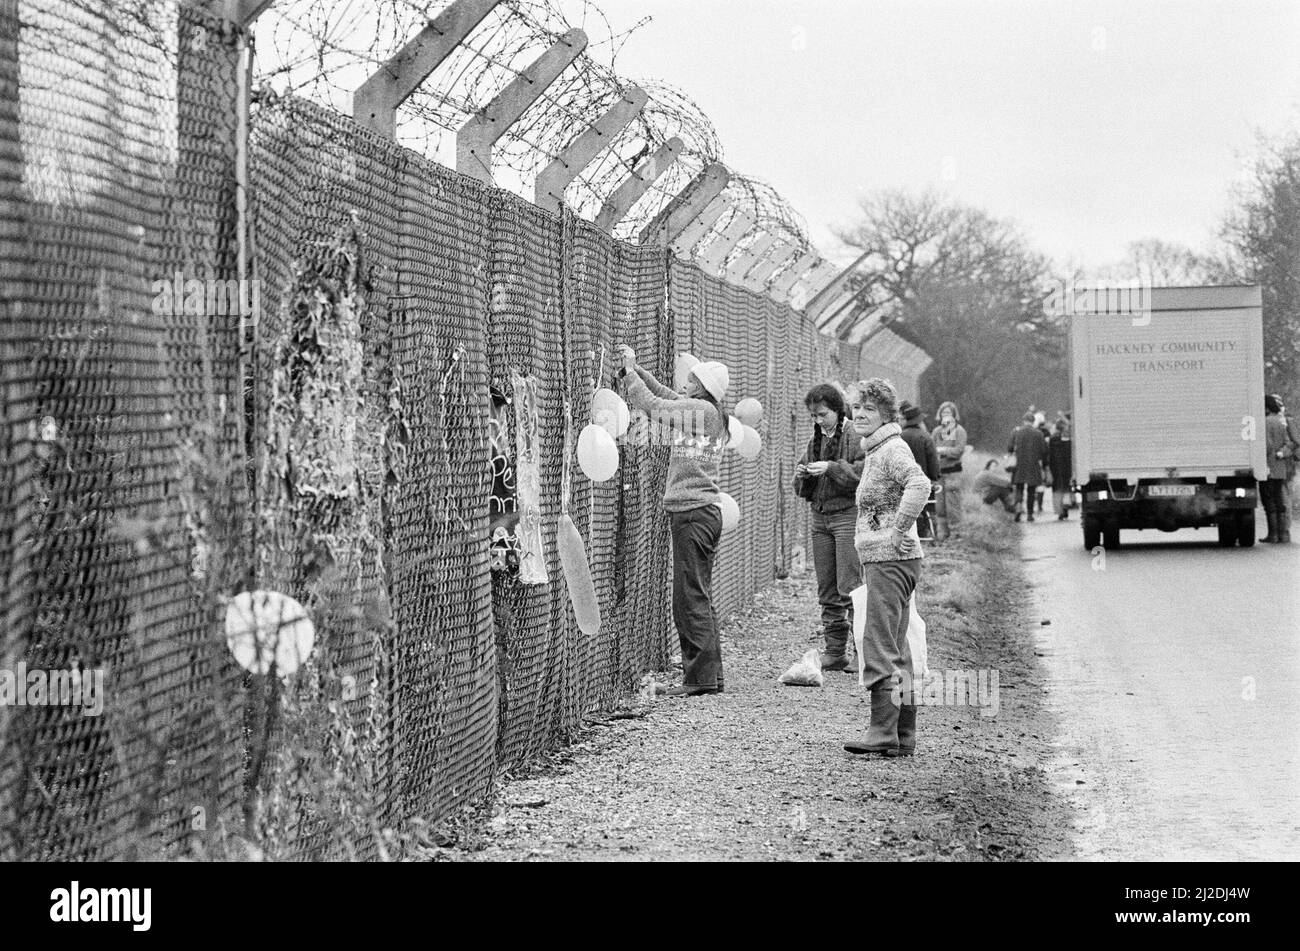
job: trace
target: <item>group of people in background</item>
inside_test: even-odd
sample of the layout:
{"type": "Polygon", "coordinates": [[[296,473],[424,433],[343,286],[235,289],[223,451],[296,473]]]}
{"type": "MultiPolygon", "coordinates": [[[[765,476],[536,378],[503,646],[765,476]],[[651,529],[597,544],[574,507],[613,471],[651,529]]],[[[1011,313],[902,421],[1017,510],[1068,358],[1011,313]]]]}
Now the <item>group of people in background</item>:
{"type": "Polygon", "coordinates": [[[999,504],[1018,521],[1025,517],[1031,522],[1043,514],[1046,491],[1050,485],[1053,497],[1053,509],[1058,520],[1066,520],[1072,505],[1072,465],[1071,418],[1069,413],[1058,413],[1053,424],[1048,427],[1045,414],[1030,409],[1012,433],[1007,448],[1009,460],[989,459],[974,481],[974,488],[986,505],[999,504]]]}
{"type": "Polygon", "coordinates": [[[1053,507],[1059,521],[1067,519],[1071,500],[1072,466],[1070,413],[1058,413],[1052,427],[1047,426],[1045,414],[1031,408],[1011,434],[1006,451],[1013,457],[1007,468],[1010,473],[1010,497],[1000,494],[992,500],[1001,499],[1007,510],[1014,513],[1017,523],[1024,517],[1030,522],[1043,513],[1046,487],[1050,485],[1053,495],[1053,507]]]}

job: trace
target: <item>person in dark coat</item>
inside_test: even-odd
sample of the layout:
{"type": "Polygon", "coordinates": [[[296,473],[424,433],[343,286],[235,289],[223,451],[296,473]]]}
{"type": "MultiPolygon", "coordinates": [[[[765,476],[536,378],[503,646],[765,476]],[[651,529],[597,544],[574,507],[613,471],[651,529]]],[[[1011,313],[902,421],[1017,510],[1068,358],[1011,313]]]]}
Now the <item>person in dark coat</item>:
{"type": "Polygon", "coordinates": [[[1034,522],[1034,489],[1043,483],[1043,467],[1048,455],[1048,445],[1041,432],[1036,427],[1033,413],[1026,413],[1021,424],[1013,431],[1007,450],[1016,455],[1016,465],[1012,473],[1013,490],[1016,507],[1015,521],[1020,521],[1023,513],[1022,503],[1028,503],[1028,521],[1034,522]]]}
{"type": "Polygon", "coordinates": [[[1054,431],[1049,440],[1049,464],[1052,483],[1054,506],[1058,520],[1068,519],[1069,506],[1068,502],[1072,478],[1072,443],[1068,427],[1064,419],[1060,418],[1056,421],[1054,431]]]}
{"type": "Polygon", "coordinates": [[[846,649],[850,632],[851,592],[861,584],[861,565],[854,544],[857,517],[856,492],[863,471],[865,456],[860,437],[849,419],[844,394],[833,384],[820,384],[809,391],[804,401],[815,427],[804,455],[799,459],[794,480],[794,492],[809,502],[812,509],[812,544],[822,616],[824,648],[820,658],[822,670],[844,670],[848,668],[846,649]]]}
{"type": "Polygon", "coordinates": [[[906,400],[899,404],[899,412],[902,419],[901,437],[911,450],[916,461],[922,468],[926,475],[933,482],[939,481],[940,471],[937,449],[933,439],[922,426],[922,411],[906,400]]]}
{"type": "MultiPolygon", "coordinates": [[[[907,401],[902,401],[898,408],[901,420],[901,437],[911,450],[916,461],[932,484],[931,501],[934,497],[935,490],[941,483],[941,471],[936,443],[922,424],[922,411],[907,401]]],[[[925,511],[916,524],[920,538],[932,538],[931,516],[934,506],[928,502],[925,511]]]]}
{"type": "MultiPolygon", "coordinates": [[[[1046,413],[1036,412],[1034,420],[1035,426],[1048,444],[1050,449],[1050,440],[1052,432],[1046,421],[1046,413]]],[[[1035,489],[1035,509],[1038,515],[1042,515],[1044,510],[1044,499],[1046,492],[1045,486],[1041,486],[1035,489]]],[[[1050,469],[1050,450],[1045,463],[1045,472],[1044,476],[1045,482],[1052,483],[1052,475],[1050,469]]]]}
{"type": "Polygon", "coordinates": [[[1268,478],[1259,485],[1262,505],[1265,511],[1268,533],[1262,541],[1277,543],[1290,543],[1290,503],[1287,479],[1287,463],[1293,459],[1298,449],[1293,443],[1286,424],[1285,407],[1279,395],[1270,394],[1265,397],[1266,415],[1265,419],[1268,478]]]}

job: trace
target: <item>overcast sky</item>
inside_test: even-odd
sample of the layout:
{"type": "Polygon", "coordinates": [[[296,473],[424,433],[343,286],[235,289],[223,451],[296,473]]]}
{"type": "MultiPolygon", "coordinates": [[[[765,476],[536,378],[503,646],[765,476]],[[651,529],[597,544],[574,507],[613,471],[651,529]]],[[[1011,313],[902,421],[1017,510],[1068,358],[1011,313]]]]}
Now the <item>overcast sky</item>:
{"type": "MultiPolygon", "coordinates": [[[[615,30],[653,16],[624,46],[617,64],[623,76],[664,79],[688,92],[715,122],[730,166],[773,183],[807,219],[815,244],[840,259],[831,229],[851,223],[859,196],[884,187],[934,189],[1019,222],[1035,247],[1060,261],[1100,267],[1120,258],[1128,241],[1153,236],[1207,248],[1258,129],[1300,128],[1300,0],[1208,2],[944,0],[600,0],[615,30]]],[[[581,0],[561,4],[576,22],[581,0]]]]}

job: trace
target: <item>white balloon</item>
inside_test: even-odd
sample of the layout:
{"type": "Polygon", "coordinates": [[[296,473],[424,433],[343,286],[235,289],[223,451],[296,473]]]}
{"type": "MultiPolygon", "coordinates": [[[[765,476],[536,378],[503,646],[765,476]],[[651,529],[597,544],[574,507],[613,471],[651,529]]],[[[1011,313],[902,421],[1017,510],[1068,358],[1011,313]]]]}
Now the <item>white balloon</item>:
{"type": "Polygon", "coordinates": [[[579,464],[583,472],[592,482],[603,482],[614,476],[619,464],[619,452],[614,439],[607,430],[600,425],[593,423],[586,426],[580,434],[577,445],[577,452],[579,464]]]}
{"type": "Polygon", "coordinates": [[[722,533],[729,532],[737,526],[740,518],[740,509],[735,499],[727,493],[720,491],[718,505],[721,510],[722,518],[722,533]]]}
{"type": "Polygon", "coordinates": [[[762,439],[758,432],[750,426],[744,426],[742,441],[737,451],[743,458],[751,460],[757,458],[762,448],[762,439]]]}
{"type": "Polygon", "coordinates": [[[734,412],[736,416],[740,418],[741,422],[754,428],[761,422],[763,415],[763,406],[756,398],[745,398],[736,404],[734,412]]]}
{"type": "Polygon", "coordinates": [[[273,663],[281,677],[293,674],[310,655],[314,646],[314,626],[302,605],[293,598],[276,591],[258,590],[237,594],[227,606],[225,626],[228,647],[240,666],[256,674],[267,674],[273,663]]]}
{"type": "Polygon", "coordinates": [[[676,356],[674,368],[674,389],[680,391],[687,378],[689,371],[701,361],[693,355],[686,352],[681,352],[676,356]]]}
{"type": "Polygon", "coordinates": [[[601,388],[593,395],[591,407],[591,422],[605,429],[615,439],[624,435],[630,426],[630,414],[628,406],[619,394],[609,388],[601,388]]]}

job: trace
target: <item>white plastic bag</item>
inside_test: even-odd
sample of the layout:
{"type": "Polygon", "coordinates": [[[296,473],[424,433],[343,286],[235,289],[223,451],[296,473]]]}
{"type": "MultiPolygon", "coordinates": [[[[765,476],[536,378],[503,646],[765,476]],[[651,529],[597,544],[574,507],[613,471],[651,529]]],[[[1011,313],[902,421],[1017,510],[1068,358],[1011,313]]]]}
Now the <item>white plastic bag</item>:
{"type": "MultiPolygon", "coordinates": [[[[909,603],[909,620],[905,643],[904,663],[910,663],[913,683],[920,683],[928,670],[926,636],[926,626],[917,609],[914,593],[909,603]]],[[[854,589],[851,593],[853,608],[853,633],[858,659],[859,684],[864,684],[863,648],[868,590],[865,584],[854,589]]]]}
{"type": "Polygon", "coordinates": [[[780,677],[780,682],[786,685],[797,686],[813,686],[820,687],[824,685],[824,676],[821,670],[819,649],[813,648],[808,651],[780,677]]]}

